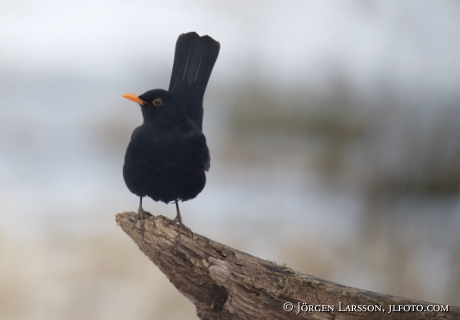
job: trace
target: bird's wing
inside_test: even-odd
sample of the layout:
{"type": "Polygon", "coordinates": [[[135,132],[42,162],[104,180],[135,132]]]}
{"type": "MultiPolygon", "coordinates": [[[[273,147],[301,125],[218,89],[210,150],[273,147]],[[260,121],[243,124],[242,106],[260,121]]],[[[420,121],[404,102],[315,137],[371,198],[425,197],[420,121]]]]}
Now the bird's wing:
{"type": "Polygon", "coordinates": [[[180,35],[177,41],[174,62],[169,89],[169,91],[177,98],[184,108],[189,118],[201,129],[202,127],[203,109],[202,105],[204,93],[214,65],[217,59],[220,48],[220,43],[206,35],[201,37],[194,32],[180,35]]]}

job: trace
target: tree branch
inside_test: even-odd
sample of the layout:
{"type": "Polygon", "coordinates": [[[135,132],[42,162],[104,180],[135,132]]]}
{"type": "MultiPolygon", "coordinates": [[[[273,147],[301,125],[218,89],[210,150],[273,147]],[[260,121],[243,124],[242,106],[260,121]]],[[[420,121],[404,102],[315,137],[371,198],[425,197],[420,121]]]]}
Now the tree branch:
{"type": "Polygon", "coordinates": [[[226,246],[183,228],[180,242],[176,245],[179,227],[171,220],[163,216],[152,216],[142,222],[138,221],[133,229],[137,214],[133,212],[126,212],[116,215],[116,221],[121,227],[134,241],[144,253],[168,278],[175,287],[196,306],[197,314],[200,319],[218,320],[231,319],[449,319],[460,319],[460,308],[448,306],[448,311],[439,310],[436,312],[402,311],[408,309],[426,308],[432,306],[439,308],[437,304],[386,295],[344,286],[297,272],[285,266],[280,266],[273,262],[260,259],[226,246]],[[284,311],[283,307],[290,307],[285,303],[291,303],[293,308],[291,312],[284,311]],[[399,307],[399,312],[389,312],[391,306],[399,307]],[[144,233],[141,227],[143,222],[144,233]]]}

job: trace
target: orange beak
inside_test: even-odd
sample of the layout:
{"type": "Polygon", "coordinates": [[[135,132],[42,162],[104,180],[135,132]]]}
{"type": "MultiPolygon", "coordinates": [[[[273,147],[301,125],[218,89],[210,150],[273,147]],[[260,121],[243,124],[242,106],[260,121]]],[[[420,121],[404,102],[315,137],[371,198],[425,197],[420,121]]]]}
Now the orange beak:
{"type": "Polygon", "coordinates": [[[145,103],[144,101],[140,99],[138,95],[134,94],[122,94],[123,97],[127,99],[135,102],[141,104],[141,105],[145,103]]]}

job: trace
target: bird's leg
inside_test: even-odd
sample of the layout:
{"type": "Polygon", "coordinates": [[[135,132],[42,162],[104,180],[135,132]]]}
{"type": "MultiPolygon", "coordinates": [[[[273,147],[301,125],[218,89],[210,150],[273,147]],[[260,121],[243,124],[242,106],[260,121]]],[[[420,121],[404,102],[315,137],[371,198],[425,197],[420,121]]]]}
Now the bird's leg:
{"type": "Polygon", "coordinates": [[[140,204],[138,210],[136,219],[132,228],[133,230],[138,221],[141,221],[141,229],[142,239],[144,236],[144,230],[145,232],[144,222],[143,220],[150,216],[151,216],[151,214],[143,209],[142,204],[142,197],[140,197],[140,204]]]}
{"type": "Polygon", "coordinates": [[[176,209],[176,216],[174,220],[173,221],[174,223],[179,225],[178,238],[176,241],[175,246],[176,246],[180,243],[181,239],[181,230],[183,225],[181,216],[180,211],[178,204],[177,198],[175,201],[176,209]]]}
{"type": "Polygon", "coordinates": [[[175,201],[176,209],[176,216],[174,220],[172,221],[176,224],[179,225],[178,238],[177,242],[176,240],[176,244],[177,246],[180,242],[181,238],[181,232],[182,228],[189,230],[193,239],[193,232],[187,227],[183,224],[179,207],[177,198],[175,201]]]}
{"type": "Polygon", "coordinates": [[[140,204],[138,210],[138,220],[142,220],[146,218],[147,217],[146,210],[145,212],[142,206],[142,197],[140,197],[140,204]]]}
{"type": "Polygon", "coordinates": [[[173,221],[177,224],[181,225],[183,224],[182,221],[181,215],[179,207],[178,202],[179,201],[175,200],[176,210],[176,216],[174,220],[173,221]]]}

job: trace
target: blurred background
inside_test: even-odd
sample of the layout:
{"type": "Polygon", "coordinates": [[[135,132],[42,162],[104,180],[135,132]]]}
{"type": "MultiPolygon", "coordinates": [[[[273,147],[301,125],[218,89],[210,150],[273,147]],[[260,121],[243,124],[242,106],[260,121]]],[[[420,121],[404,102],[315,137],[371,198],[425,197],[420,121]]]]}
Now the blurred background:
{"type": "MultiPolygon", "coordinates": [[[[205,190],[195,199],[181,204],[184,221],[193,231],[253,255],[285,264],[298,271],[353,287],[444,304],[460,305],[460,3],[456,1],[191,1],[97,0],[59,1],[55,0],[21,1],[0,0],[0,313],[0,320],[25,319],[197,319],[193,305],[176,290],[115,223],[115,213],[138,210],[138,198],[127,190],[122,177],[123,156],[132,131],[143,120],[138,106],[121,97],[122,93],[141,93],[154,88],[168,88],[175,43],[180,33],[192,31],[210,35],[221,43],[221,51],[205,95],[204,131],[207,137],[212,159],[205,190]]],[[[145,210],[174,218],[175,207],[145,199],[145,210]]]]}

